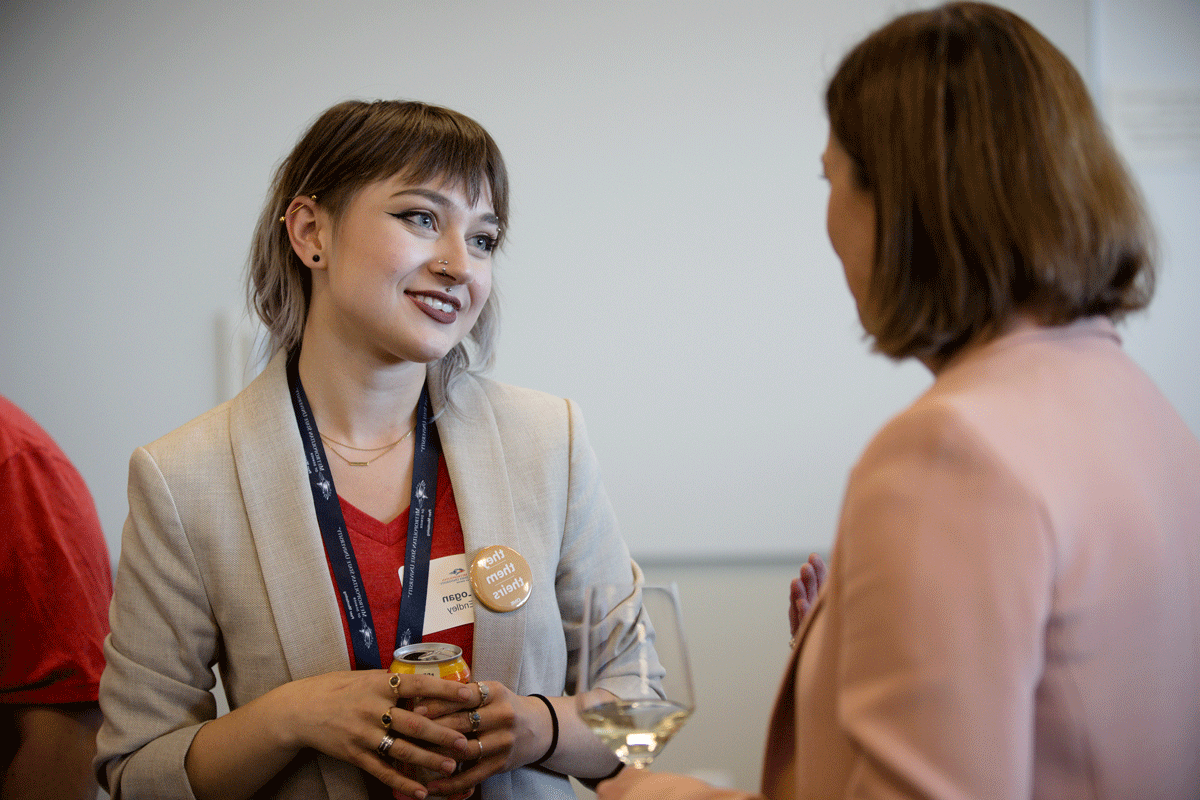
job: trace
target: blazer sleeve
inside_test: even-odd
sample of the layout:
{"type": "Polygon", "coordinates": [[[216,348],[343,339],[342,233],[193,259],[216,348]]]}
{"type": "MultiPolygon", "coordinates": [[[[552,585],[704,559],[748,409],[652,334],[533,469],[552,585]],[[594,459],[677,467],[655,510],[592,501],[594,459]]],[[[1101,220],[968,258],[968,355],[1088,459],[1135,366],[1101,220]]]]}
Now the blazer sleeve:
{"type": "Polygon", "coordinates": [[[114,798],[194,798],[184,767],[184,758],[200,725],[216,716],[213,667],[217,657],[218,633],[198,567],[167,483],[149,451],[139,448],[131,459],[129,485],[130,512],[125,525],[113,603],[110,612],[111,633],[105,643],[107,666],[101,681],[100,697],[105,721],[98,738],[97,771],[101,782],[114,798]]]}
{"type": "MultiPolygon", "coordinates": [[[[569,432],[569,463],[566,512],[561,553],[556,578],[556,590],[568,652],[566,694],[574,693],[578,686],[584,594],[587,586],[605,583],[641,583],[644,579],[640,569],[630,556],[627,546],[619,531],[615,514],[602,482],[598,461],[590,444],[581,413],[574,402],[567,400],[569,432]]],[[[606,672],[604,685],[617,690],[622,682],[637,679],[634,660],[615,656],[606,672]]]]}
{"type": "Polygon", "coordinates": [[[1031,795],[1035,693],[1042,673],[1044,633],[1051,607],[1053,557],[1049,527],[1042,500],[1018,476],[1018,465],[1006,464],[978,431],[964,421],[949,404],[925,401],[901,415],[876,436],[851,477],[838,533],[839,586],[830,599],[842,621],[837,640],[836,723],[858,754],[850,770],[846,797],[1026,798],[1031,795]]]}

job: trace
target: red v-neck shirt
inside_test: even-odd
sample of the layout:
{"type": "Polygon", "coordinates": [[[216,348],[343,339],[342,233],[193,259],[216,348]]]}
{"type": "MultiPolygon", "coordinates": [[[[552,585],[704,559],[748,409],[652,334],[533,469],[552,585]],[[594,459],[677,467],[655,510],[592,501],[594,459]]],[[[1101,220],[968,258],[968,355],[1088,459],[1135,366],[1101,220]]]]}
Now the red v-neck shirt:
{"type": "MultiPolygon", "coordinates": [[[[381,663],[385,669],[391,664],[402,593],[402,576],[405,561],[409,513],[407,509],[389,523],[381,522],[338,496],[349,537],[363,582],[372,617],[381,663]]],[[[439,463],[430,560],[465,553],[463,534],[444,457],[439,457],[439,463]]],[[[469,666],[472,662],[473,622],[435,632],[426,631],[423,640],[459,645],[469,666]]],[[[340,593],[338,598],[347,648],[352,668],[356,668],[351,635],[340,593]]]]}

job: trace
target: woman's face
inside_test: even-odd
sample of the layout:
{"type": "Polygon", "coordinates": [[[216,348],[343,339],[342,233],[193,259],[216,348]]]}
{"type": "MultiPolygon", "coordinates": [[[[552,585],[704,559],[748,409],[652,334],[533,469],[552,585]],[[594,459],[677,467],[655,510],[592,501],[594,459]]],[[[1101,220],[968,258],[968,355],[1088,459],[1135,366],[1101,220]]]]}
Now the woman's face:
{"type": "Polygon", "coordinates": [[[860,318],[868,329],[863,315],[875,259],[875,208],[872,194],[859,186],[855,178],[853,161],[831,133],[822,160],[825,176],[830,186],[827,210],[827,232],[832,246],[842,263],[848,285],[857,305],[860,318]]]}
{"type": "Polygon", "coordinates": [[[468,335],[490,293],[493,251],[500,229],[487,192],[472,204],[461,187],[438,180],[415,184],[398,176],[366,185],[352,197],[336,227],[319,215],[322,225],[322,260],[313,265],[313,289],[307,325],[323,327],[353,350],[375,356],[388,363],[403,361],[427,363],[441,358],[468,335]]]}

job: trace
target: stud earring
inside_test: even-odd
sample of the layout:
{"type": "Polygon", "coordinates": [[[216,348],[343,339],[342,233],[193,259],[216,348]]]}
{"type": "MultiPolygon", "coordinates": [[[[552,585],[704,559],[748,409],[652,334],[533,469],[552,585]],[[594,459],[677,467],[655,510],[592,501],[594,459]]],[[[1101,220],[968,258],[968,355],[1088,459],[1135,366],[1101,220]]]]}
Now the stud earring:
{"type": "Polygon", "coordinates": [[[317,264],[320,260],[320,256],[319,254],[315,254],[312,257],[312,261],[317,264]]]}

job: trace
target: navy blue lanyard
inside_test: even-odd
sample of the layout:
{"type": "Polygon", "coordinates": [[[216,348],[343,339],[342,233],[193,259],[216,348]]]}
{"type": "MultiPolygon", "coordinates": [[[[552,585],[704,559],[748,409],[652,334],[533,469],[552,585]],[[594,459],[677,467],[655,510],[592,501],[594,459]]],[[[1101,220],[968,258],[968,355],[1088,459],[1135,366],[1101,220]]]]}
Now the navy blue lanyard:
{"type": "MultiPolygon", "coordinates": [[[[287,367],[289,390],[306,457],[309,477],[319,528],[347,618],[357,669],[378,669],[382,667],[368,600],[334,487],[324,448],[299,378],[298,351],[290,357],[287,367]]],[[[427,388],[423,386],[418,405],[418,421],[415,432],[412,491],[410,499],[404,582],[396,633],[396,648],[422,640],[436,495],[440,443],[432,416],[427,388]]]]}

